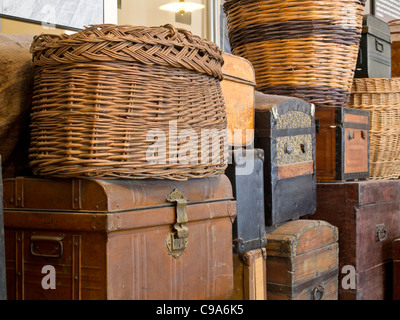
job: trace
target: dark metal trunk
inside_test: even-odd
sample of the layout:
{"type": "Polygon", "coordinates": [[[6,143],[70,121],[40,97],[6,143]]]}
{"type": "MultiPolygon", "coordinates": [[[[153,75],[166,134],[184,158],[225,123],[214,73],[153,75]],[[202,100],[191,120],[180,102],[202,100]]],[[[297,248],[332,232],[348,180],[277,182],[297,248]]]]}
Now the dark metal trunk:
{"type": "Polygon", "coordinates": [[[315,191],[316,178],[315,157],[315,107],[300,99],[295,98],[269,95],[256,92],[256,135],[255,144],[256,148],[263,149],[265,154],[264,169],[265,208],[266,212],[266,226],[274,226],[281,222],[299,218],[299,217],[314,213],[316,204],[315,191]]]}
{"type": "Polygon", "coordinates": [[[232,184],[234,197],[237,203],[237,216],[233,226],[233,238],[234,252],[238,254],[242,254],[255,249],[261,249],[266,245],[265,226],[264,191],[263,169],[264,159],[264,153],[262,149],[236,149],[232,151],[232,162],[226,171],[226,175],[229,177],[232,184]]]}

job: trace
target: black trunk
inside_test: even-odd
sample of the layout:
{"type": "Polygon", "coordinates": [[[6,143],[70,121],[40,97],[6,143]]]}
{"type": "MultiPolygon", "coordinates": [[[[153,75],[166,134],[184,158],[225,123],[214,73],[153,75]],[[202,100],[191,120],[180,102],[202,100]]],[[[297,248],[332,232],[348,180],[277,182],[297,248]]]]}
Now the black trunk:
{"type": "Polygon", "coordinates": [[[265,225],[264,194],[263,167],[264,159],[264,152],[260,149],[236,149],[232,151],[231,163],[226,170],[226,174],[230,179],[233,189],[233,193],[237,203],[237,216],[233,226],[233,236],[234,252],[240,254],[253,250],[262,248],[266,246],[265,225]]]}
{"type": "Polygon", "coordinates": [[[266,226],[274,226],[281,222],[298,218],[315,212],[316,202],[315,122],[315,107],[301,99],[263,94],[256,92],[255,137],[255,147],[263,149],[265,154],[264,169],[264,182],[265,196],[266,226]]]}

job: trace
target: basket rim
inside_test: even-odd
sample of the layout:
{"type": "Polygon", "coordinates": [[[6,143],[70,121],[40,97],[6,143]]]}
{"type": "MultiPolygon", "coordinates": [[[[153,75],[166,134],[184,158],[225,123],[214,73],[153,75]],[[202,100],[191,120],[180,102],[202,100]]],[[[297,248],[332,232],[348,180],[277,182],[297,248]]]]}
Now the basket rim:
{"type": "Polygon", "coordinates": [[[87,27],[83,30],[70,35],[64,33],[60,35],[43,33],[34,37],[31,45],[32,61],[35,66],[42,66],[55,65],[64,63],[87,62],[133,61],[151,65],[169,65],[175,67],[181,67],[207,74],[222,79],[221,68],[224,62],[221,49],[214,43],[200,37],[185,29],[177,28],[171,24],[155,27],[150,27],[127,25],[105,24],[98,24],[87,27]]]}

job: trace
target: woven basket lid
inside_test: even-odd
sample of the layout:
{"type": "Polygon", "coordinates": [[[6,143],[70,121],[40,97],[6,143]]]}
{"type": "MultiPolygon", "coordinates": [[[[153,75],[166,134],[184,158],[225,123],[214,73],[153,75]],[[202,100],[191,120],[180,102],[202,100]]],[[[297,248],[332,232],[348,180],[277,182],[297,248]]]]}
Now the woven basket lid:
{"type": "Polygon", "coordinates": [[[199,37],[184,29],[176,28],[170,24],[158,27],[147,27],[124,25],[101,24],[88,27],[83,30],[71,35],[64,34],[60,35],[48,34],[42,34],[34,37],[31,48],[31,52],[33,56],[33,62],[35,66],[45,66],[72,63],[97,62],[112,62],[117,61],[142,63],[148,65],[157,65],[184,68],[201,73],[204,73],[219,79],[223,78],[221,68],[223,64],[222,50],[215,44],[199,37]]]}

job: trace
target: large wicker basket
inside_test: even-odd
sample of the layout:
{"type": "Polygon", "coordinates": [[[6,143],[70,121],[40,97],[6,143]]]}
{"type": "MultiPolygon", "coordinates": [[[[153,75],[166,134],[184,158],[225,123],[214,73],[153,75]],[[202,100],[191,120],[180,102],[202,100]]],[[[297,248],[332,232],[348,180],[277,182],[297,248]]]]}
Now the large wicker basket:
{"type": "Polygon", "coordinates": [[[288,0],[227,0],[224,5],[224,10],[227,16],[229,38],[233,53],[249,60],[253,65],[256,72],[257,90],[264,93],[299,97],[318,106],[345,106],[348,102],[358,54],[365,0],[310,1],[288,0]]]}
{"type": "Polygon", "coordinates": [[[367,110],[370,112],[370,177],[374,179],[398,179],[400,176],[400,78],[384,79],[356,78],[353,83],[349,107],[367,110]]]}
{"type": "Polygon", "coordinates": [[[145,178],[182,180],[207,177],[222,174],[227,166],[226,127],[226,114],[221,87],[223,58],[221,50],[215,45],[184,30],[175,28],[171,25],[150,28],[129,26],[96,25],[72,35],[41,35],[35,37],[31,48],[35,70],[33,106],[31,116],[31,135],[30,164],[35,175],[56,177],[117,178],[141,179],[145,178]],[[204,146],[199,143],[205,141],[204,146]]]}

